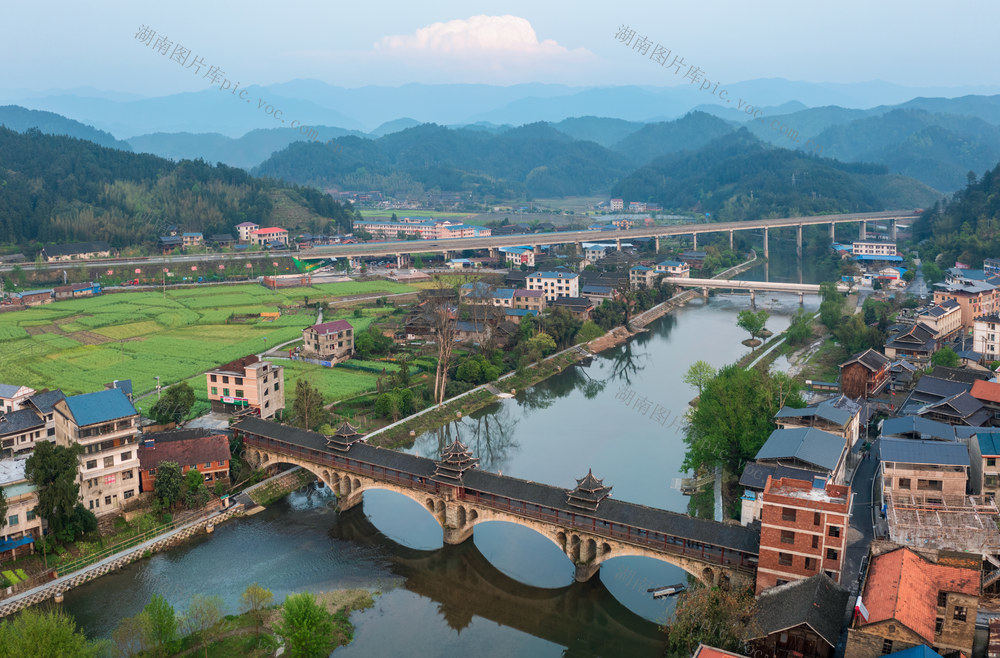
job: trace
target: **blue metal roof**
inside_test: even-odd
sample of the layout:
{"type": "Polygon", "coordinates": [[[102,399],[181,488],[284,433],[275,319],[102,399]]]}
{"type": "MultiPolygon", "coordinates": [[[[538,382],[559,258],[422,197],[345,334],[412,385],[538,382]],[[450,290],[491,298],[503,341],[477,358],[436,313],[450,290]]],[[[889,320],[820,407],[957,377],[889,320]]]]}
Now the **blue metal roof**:
{"type": "Polygon", "coordinates": [[[494,290],[493,297],[499,299],[512,299],[514,295],[515,289],[505,288],[501,289],[494,290]]]}
{"type": "Polygon", "coordinates": [[[860,261],[876,261],[899,262],[903,262],[904,259],[900,256],[896,255],[858,255],[853,258],[860,261]]]}
{"type": "Polygon", "coordinates": [[[936,652],[926,645],[921,644],[894,653],[888,654],[885,658],[895,657],[896,658],[942,658],[941,654],[936,652]]]}
{"type": "Polygon", "coordinates": [[[980,448],[981,455],[986,456],[996,456],[1000,455],[1000,433],[994,432],[988,432],[984,433],[980,433],[976,435],[980,448]]]}
{"type": "Polygon", "coordinates": [[[137,412],[122,390],[117,388],[107,389],[107,390],[67,397],[66,403],[77,425],[82,426],[115,420],[135,415],[137,412]]]}
{"type": "Polygon", "coordinates": [[[555,272],[537,272],[528,276],[528,278],[532,278],[536,277],[541,278],[550,278],[573,279],[578,278],[579,275],[575,273],[555,272]]]}
{"type": "Polygon", "coordinates": [[[887,418],[882,423],[881,436],[891,438],[899,438],[905,435],[913,435],[922,439],[933,439],[951,441],[956,437],[952,426],[941,422],[914,415],[894,418],[887,418]]]}
{"type": "Polygon", "coordinates": [[[652,271],[652,268],[645,266],[640,265],[636,265],[631,268],[630,267],[631,271],[652,271]]]}
{"type": "Polygon", "coordinates": [[[832,471],[836,468],[845,446],[845,438],[813,428],[793,428],[791,429],[778,429],[773,432],[754,458],[758,460],[767,459],[776,460],[792,458],[832,471]]]}
{"type": "Polygon", "coordinates": [[[509,309],[505,309],[505,314],[511,316],[537,316],[539,311],[531,309],[509,309]]]}
{"type": "Polygon", "coordinates": [[[658,266],[667,267],[680,267],[686,264],[679,261],[671,260],[664,260],[657,264],[658,266]]]}
{"type": "Polygon", "coordinates": [[[968,449],[964,444],[956,442],[891,438],[882,438],[880,442],[880,460],[889,462],[953,466],[970,466],[968,449]]]}

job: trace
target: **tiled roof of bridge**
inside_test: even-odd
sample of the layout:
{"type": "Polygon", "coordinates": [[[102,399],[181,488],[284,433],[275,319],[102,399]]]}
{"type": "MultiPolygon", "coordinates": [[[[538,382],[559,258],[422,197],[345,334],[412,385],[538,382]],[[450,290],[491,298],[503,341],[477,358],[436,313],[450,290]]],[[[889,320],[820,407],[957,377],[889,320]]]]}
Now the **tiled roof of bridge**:
{"type": "MultiPolygon", "coordinates": [[[[716,546],[756,554],[759,549],[759,534],[748,527],[725,524],[609,498],[603,500],[595,512],[586,512],[586,516],[680,537],[716,546]]],[[[501,475],[471,468],[463,474],[464,489],[514,499],[581,516],[582,511],[567,504],[567,489],[501,475]]],[[[433,476],[436,464],[433,460],[392,450],[374,447],[360,442],[352,445],[346,456],[350,459],[398,470],[429,479],[433,476]]],[[[238,421],[233,427],[251,433],[332,454],[327,447],[325,435],[252,417],[238,421]]]]}

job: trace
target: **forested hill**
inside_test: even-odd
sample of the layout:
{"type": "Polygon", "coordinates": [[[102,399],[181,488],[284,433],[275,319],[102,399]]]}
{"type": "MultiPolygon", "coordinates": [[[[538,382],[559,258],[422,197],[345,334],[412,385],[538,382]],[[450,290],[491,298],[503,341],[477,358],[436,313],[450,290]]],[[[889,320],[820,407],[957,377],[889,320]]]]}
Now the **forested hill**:
{"type": "Polygon", "coordinates": [[[298,188],[254,178],[241,169],[187,160],[175,163],[153,155],[139,154],[103,147],[81,139],[47,135],[33,129],[22,134],[0,126],[0,244],[13,244],[30,251],[50,243],[105,240],[116,248],[153,243],[169,224],[185,231],[235,234],[233,227],[244,220],[266,225],[276,220],[275,198],[288,197],[281,206],[300,205],[310,231],[324,230],[331,221],[348,230],[354,215],[326,195],[312,189],[298,188]]]}
{"type": "Polygon", "coordinates": [[[709,212],[719,221],[727,221],[840,212],[876,211],[884,209],[927,206],[941,195],[922,183],[906,177],[888,174],[885,166],[859,163],[845,163],[806,155],[802,152],[770,147],[751,135],[744,127],[736,132],[718,138],[698,150],[681,152],[661,157],[629,174],[613,188],[612,195],[623,198],[627,204],[630,200],[653,201],[668,209],[694,209],[699,212],[709,212]]]}
{"type": "Polygon", "coordinates": [[[0,125],[19,132],[23,132],[32,128],[36,128],[45,134],[66,136],[89,140],[102,146],[129,151],[133,150],[127,142],[116,140],[112,134],[55,113],[46,111],[32,110],[16,105],[0,106],[0,125]]]}
{"type": "Polygon", "coordinates": [[[918,246],[921,259],[937,263],[942,268],[952,267],[957,260],[978,269],[985,258],[1000,257],[1000,164],[977,180],[973,172],[968,173],[968,187],[955,193],[951,200],[943,205],[935,204],[926,210],[915,223],[913,229],[913,240],[918,246]]]}
{"type": "Polygon", "coordinates": [[[500,199],[598,194],[607,193],[613,183],[632,168],[625,157],[593,142],[576,140],[545,123],[535,123],[508,130],[498,135],[472,129],[451,129],[433,124],[425,124],[371,140],[348,137],[338,138],[335,147],[317,143],[294,143],[254,169],[254,173],[302,184],[349,189],[377,189],[394,196],[404,196],[434,190],[471,192],[478,199],[500,199]]]}

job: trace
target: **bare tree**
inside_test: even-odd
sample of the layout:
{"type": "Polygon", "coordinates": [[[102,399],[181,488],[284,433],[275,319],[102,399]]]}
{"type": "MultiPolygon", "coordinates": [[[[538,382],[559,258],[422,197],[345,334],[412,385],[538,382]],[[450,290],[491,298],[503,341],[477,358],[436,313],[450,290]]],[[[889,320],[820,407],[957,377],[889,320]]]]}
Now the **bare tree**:
{"type": "Polygon", "coordinates": [[[428,311],[432,327],[436,337],[438,350],[437,366],[435,375],[434,398],[436,403],[440,404],[444,401],[448,367],[454,344],[456,329],[454,313],[456,309],[452,305],[453,297],[447,293],[450,287],[440,276],[436,276],[434,294],[428,298],[428,311]]]}

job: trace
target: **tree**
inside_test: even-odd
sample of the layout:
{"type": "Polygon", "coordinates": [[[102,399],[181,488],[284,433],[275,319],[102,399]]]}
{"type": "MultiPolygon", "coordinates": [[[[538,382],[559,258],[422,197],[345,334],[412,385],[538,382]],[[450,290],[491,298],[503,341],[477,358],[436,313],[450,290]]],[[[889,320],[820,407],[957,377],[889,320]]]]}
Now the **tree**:
{"type": "Polygon", "coordinates": [[[149,615],[143,611],[139,614],[121,619],[112,634],[112,639],[115,655],[131,658],[138,656],[151,648],[151,625],[149,615]]]}
{"type": "Polygon", "coordinates": [[[24,610],[16,616],[0,621],[0,658],[11,658],[27,656],[54,656],[79,657],[100,655],[105,648],[101,643],[91,642],[79,628],[73,618],[59,608],[44,609],[32,607],[24,610]]]}
{"type": "Polygon", "coordinates": [[[143,613],[148,615],[151,643],[162,652],[171,643],[176,639],[178,631],[178,625],[174,608],[168,603],[164,597],[158,594],[153,594],[151,600],[144,608],[143,613]]]}
{"type": "Polygon", "coordinates": [[[292,424],[302,428],[312,430],[327,422],[328,418],[328,413],[324,406],[323,394],[304,377],[300,377],[296,382],[295,397],[292,407],[292,424]]]}
{"type": "Polygon", "coordinates": [[[255,633],[259,637],[261,625],[269,613],[267,611],[273,601],[273,593],[269,590],[260,586],[258,583],[253,583],[245,589],[240,598],[242,608],[245,612],[249,613],[255,623],[255,633]]]}
{"type": "Polygon", "coordinates": [[[206,658],[208,654],[208,644],[211,639],[209,632],[215,628],[224,617],[224,604],[221,597],[217,595],[208,596],[196,593],[192,598],[183,620],[183,624],[186,634],[199,633],[204,644],[206,658]]]}
{"type": "Polygon", "coordinates": [[[157,465],[156,477],[154,483],[154,493],[164,509],[168,509],[181,499],[182,493],[182,475],[180,466],[177,462],[167,461],[157,465]]]}
{"type": "Polygon", "coordinates": [[[434,402],[440,404],[444,401],[449,364],[453,348],[456,331],[456,324],[452,316],[451,306],[453,299],[451,295],[446,294],[450,286],[439,276],[435,276],[435,287],[432,294],[428,299],[428,311],[438,350],[434,390],[434,402]]]}
{"type": "Polygon", "coordinates": [[[940,267],[931,261],[922,262],[922,271],[926,285],[930,285],[944,280],[944,274],[940,267]]]}
{"type": "Polygon", "coordinates": [[[704,388],[716,375],[716,370],[708,363],[702,360],[698,360],[690,366],[685,375],[683,381],[690,386],[697,389],[700,397],[704,388]]]}
{"type": "Polygon", "coordinates": [[[184,485],[184,491],[185,503],[188,508],[199,508],[204,506],[208,502],[209,495],[204,483],[204,477],[202,473],[196,469],[191,469],[185,474],[184,485]]]}
{"type": "Polygon", "coordinates": [[[750,590],[725,590],[719,587],[696,587],[678,599],[673,619],[663,628],[667,634],[667,648],[672,653],[691,655],[700,643],[733,652],[746,651],[747,640],[761,635],[756,620],[757,609],[755,600],[750,590]]]}
{"type": "Polygon", "coordinates": [[[951,347],[945,347],[935,352],[931,357],[931,364],[935,366],[956,367],[961,363],[958,355],[951,347]]]}
{"type": "Polygon", "coordinates": [[[195,395],[191,386],[186,382],[180,382],[167,388],[160,399],[150,408],[149,416],[159,423],[180,423],[186,418],[195,402],[195,395]]]}
{"type": "Polygon", "coordinates": [[[756,312],[748,310],[740,311],[737,317],[737,326],[751,334],[751,339],[755,340],[761,335],[765,328],[770,313],[765,309],[762,309],[756,312]]]}
{"type": "Polygon", "coordinates": [[[334,629],[333,617],[321,604],[317,602],[314,595],[308,592],[288,596],[284,602],[280,621],[274,625],[274,632],[284,640],[287,654],[293,658],[309,658],[329,655],[333,644],[332,637],[334,629]]]}
{"type": "Polygon", "coordinates": [[[574,343],[584,343],[589,342],[604,335],[605,331],[590,319],[583,322],[574,339],[574,343]]]}
{"type": "Polygon", "coordinates": [[[71,447],[59,446],[47,441],[41,441],[36,444],[33,455],[26,460],[25,473],[28,480],[37,487],[38,503],[36,507],[37,514],[47,521],[50,530],[59,541],[72,541],[77,537],[73,523],[75,509],[78,504],[79,485],[76,480],[78,465],[78,457],[83,447],[76,443],[71,447]]]}
{"type": "Polygon", "coordinates": [[[811,314],[800,308],[793,317],[786,333],[787,340],[792,345],[799,345],[805,343],[812,335],[812,321],[811,314]]]}
{"type": "Polygon", "coordinates": [[[743,369],[735,365],[728,365],[719,370],[718,374],[706,384],[696,407],[689,413],[685,439],[687,446],[682,468],[696,470],[700,467],[724,467],[731,473],[741,473],[744,463],[753,458],[775,427],[771,419],[782,406],[800,407],[804,406],[797,384],[784,373],[770,373],[758,368],[743,369]]]}

